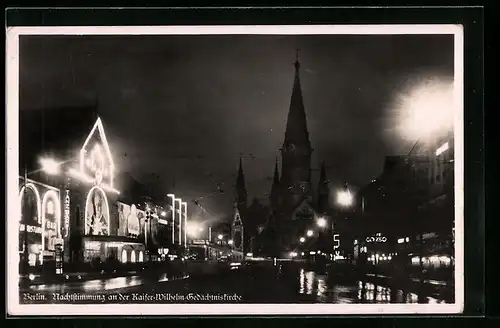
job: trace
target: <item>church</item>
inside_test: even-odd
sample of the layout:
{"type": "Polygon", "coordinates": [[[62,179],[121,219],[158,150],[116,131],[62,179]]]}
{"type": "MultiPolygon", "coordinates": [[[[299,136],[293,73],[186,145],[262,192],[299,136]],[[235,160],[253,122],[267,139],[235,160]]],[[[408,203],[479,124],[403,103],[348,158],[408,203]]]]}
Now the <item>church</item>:
{"type": "Polygon", "coordinates": [[[268,205],[263,205],[256,199],[248,206],[244,172],[241,159],[239,164],[233,206],[232,236],[236,250],[269,256],[274,255],[278,256],[295,248],[299,241],[300,236],[314,223],[315,218],[329,213],[329,190],[325,164],[321,165],[318,187],[314,188],[311,177],[312,173],[311,160],[313,149],[310,142],[305,109],[300,80],[300,64],[297,56],[295,63],[295,74],[284,139],[281,150],[281,161],[276,159],[268,205]],[[279,162],[281,162],[281,173],[279,167],[279,162]]]}

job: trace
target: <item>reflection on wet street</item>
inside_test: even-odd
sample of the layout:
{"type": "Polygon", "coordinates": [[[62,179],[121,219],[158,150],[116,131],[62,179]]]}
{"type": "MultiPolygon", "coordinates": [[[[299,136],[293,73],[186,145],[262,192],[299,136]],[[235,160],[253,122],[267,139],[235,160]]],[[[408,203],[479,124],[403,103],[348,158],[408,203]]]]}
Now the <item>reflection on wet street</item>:
{"type": "Polygon", "coordinates": [[[180,279],[187,278],[187,276],[169,276],[166,274],[162,274],[151,277],[133,276],[96,279],[85,281],[80,281],[60,283],[36,285],[30,286],[26,291],[37,292],[58,292],[62,293],[69,292],[94,292],[99,291],[99,292],[115,290],[150,284],[158,283],[180,279]]]}
{"type": "MultiPolygon", "coordinates": [[[[388,303],[418,303],[419,299],[418,295],[412,292],[408,292],[401,289],[392,289],[387,286],[378,286],[371,282],[365,281],[358,281],[354,284],[350,284],[343,282],[337,282],[334,278],[330,278],[326,275],[319,274],[313,271],[308,271],[300,268],[298,280],[298,293],[308,298],[312,298],[312,301],[322,303],[334,303],[338,304],[355,303],[377,303],[381,304],[388,303]]],[[[446,302],[435,297],[427,296],[424,299],[424,303],[444,303],[446,302]]]]}

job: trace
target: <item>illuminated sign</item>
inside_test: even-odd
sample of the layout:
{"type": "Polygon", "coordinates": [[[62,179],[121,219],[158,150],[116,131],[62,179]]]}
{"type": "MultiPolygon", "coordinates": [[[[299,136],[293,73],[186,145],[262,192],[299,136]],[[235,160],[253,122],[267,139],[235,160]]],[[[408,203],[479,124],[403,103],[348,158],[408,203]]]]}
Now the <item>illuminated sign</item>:
{"type": "Polygon", "coordinates": [[[340,246],[340,241],[339,236],[340,238],[339,234],[334,234],[333,238],[334,242],[334,249],[338,249],[340,246]]]}
{"type": "Polygon", "coordinates": [[[59,197],[58,193],[54,190],[49,190],[43,195],[42,206],[42,220],[44,229],[43,236],[43,250],[51,251],[55,251],[55,246],[57,241],[58,233],[58,223],[60,223],[61,213],[59,197]]]}
{"type": "Polygon", "coordinates": [[[118,236],[128,236],[128,223],[127,221],[130,214],[130,206],[126,204],[119,202],[118,203],[118,215],[119,219],[118,232],[117,231],[118,236]]]}
{"type": "Polygon", "coordinates": [[[129,235],[138,236],[140,233],[140,223],[137,214],[137,209],[135,205],[131,205],[130,209],[130,213],[127,220],[127,225],[128,233],[129,235]]]}
{"type": "Polygon", "coordinates": [[[381,235],[381,233],[378,233],[374,236],[370,236],[365,239],[367,243],[383,243],[387,242],[387,238],[386,237],[381,235]]]}
{"type": "MultiPolygon", "coordinates": [[[[27,231],[33,233],[38,234],[42,234],[42,227],[29,225],[27,227],[27,231]]],[[[25,230],[25,226],[24,224],[20,224],[19,229],[19,231],[24,232],[25,230]]]]}
{"type": "Polygon", "coordinates": [[[87,196],[85,210],[85,235],[110,235],[109,222],[109,207],[107,198],[105,193],[99,186],[94,186],[89,192],[87,196]]]}
{"type": "Polygon", "coordinates": [[[101,119],[98,118],[80,151],[80,165],[79,170],[70,170],[71,175],[85,182],[94,184],[96,186],[101,186],[103,189],[119,193],[113,186],[113,183],[115,168],[102,123],[101,119]]]}
{"type": "Polygon", "coordinates": [[[63,225],[61,231],[61,236],[64,238],[68,237],[69,230],[70,214],[70,190],[66,189],[65,191],[64,206],[64,218],[63,225]]]}

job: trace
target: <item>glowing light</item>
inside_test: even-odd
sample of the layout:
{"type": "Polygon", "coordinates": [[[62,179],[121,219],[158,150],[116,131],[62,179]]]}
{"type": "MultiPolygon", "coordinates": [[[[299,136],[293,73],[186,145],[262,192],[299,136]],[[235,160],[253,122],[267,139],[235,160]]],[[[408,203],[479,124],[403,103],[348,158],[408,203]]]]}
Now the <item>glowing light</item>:
{"type": "Polygon", "coordinates": [[[144,260],[144,256],[143,251],[139,251],[139,255],[138,260],[139,262],[143,262],[144,260]]]}
{"type": "Polygon", "coordinates": [[[453,123],[453,84],[437,79],[429,79],[418,85],[413,87],[403,94],[399,95],[396,109],[398,116],[400,134],[406,139],[415,140],[432,136],[433,134],[451,127],[453,123]]]}
{"type": "Polygon", "coordinates": [[[187,247],[187,202],[182,202],[182,206],[184,219],[184,247],[187,247]]]}
{"type": "Polygon", "coordinates": [[[29,274],[29,280],[33,281],[35,279],[35,275],[33,274],[29,274]]]}
{"type": "Polygon", "coordinates": [[[314,255],[317,253],[314,251],[310,251],[309,255],[310,253],[310,255],[314,255]]]}
{"type": "Polygon", "coordinates": [[[406,237],[405,240],[407,242],[409,242],[409,237],[406,237]]]}
{"type": "Polygon", "coordinates": [[[297,256],[297,253],[295,252],[290,252],[290,257],[292,257],[292,258],[297,256]]]}
{"type": "Polygon", "coordinates": [[[92,208],[92,197],[98,192],[100,193],[102,198],[104,202],[104,213],[100,213],[105,220],[106,227],[102,227],[107,230],[107,235],[110,235],[110,225],[109,206],[107,197],[103,189],[98,186],[93,186],[90,190],[87,195],[85,210],[85,233],[88,234],[90,225],[89,227],[90,222],[88,222],[89,218],[89,209],[92,208]]]}
{"type": "Polygon", "coordinates": [[[304,237],[300,237],[299,241],[302,243],[304,243],[306,239],[304,237]]]}
{"type": "Polygon", "coordinates": [[[399,238],[397,241],[398,244],[400,244],[404,243],[405,239],[403,238],[399,238]]]}
{"type": "Polygon", "coordinates": [[[128,259],[127,258],[127,252],[126,250],[122,250],[121,261],[123,263],[127,263],[128,259]]]}
{"type": "Polygon", "coordinates": [[[60,173],[60,168],[61,164],[51,158],[43,158],[39,161],[43,171],[51,175],[56,175],[60,173]]]}
{"type": "Polygon", "coordinates": [[[167,194],[167,198],[168,196],[171,200],[172,219],[172,244],[176,243],[175,242],[175,212],[176,214],[175,205],[175,195],[173,194],[167,194]]]}
{"type": "Polygon", "coordinates": [[[253,253],[247,253],[246,256],[249,257],[253,257],[253,253]]]}
{"type": "Polygon", "coordinates": [[[307,232],[307,236],[309,237],[313,236],[314,232],[312,230],[308,230],[307,232]]]}
{"type": "MultiPolygon", "coordinates": [[[[27,183],[21,188],[20,193],[20,200],[21,208],[22,210],[22,205],[25,188],[29,188],[29,189],[33,190],[34,193],[36,198],[37,214],[37,220],[40,225],[42,223],[41,208],[41,198],[39,193],[36,187],[33,183],[27,183]]],[[[21,214],[22,216],[22,211],[21,214]]]]}
{"type": "Polygon", "coordinates": [[[224,239],[223,238],[223,235],[221,234],[220,234],[216,237],[220,240],[224,239]]]}
{"type": "Polygon", "coordinates": [[[182,206],[182,202],[181,198],[175,198],[176,203],[177,201],[178,207],[177,205],[178,220],[179,224],[178,225],[178,232],[179,236],[178,243],[180,245],[182,245],[182,206]]]}
{"type": "Polygon", "coordinates": [[[84,165],[85,163],[84,158],[87,146],[95,132],[98,131],[104,147],[105,153],[107,157],[109,165],[109,187],[113,189],[113,182],[115,166],[113,160],[102,122],[100,118],[98,118],[95,123],[91,131],[87,137],[80,151],[80,172],[84,173],[84,165]]]}
{"type": "Polygon", "coordinates": [[[348,190],[342,190],[337,192],[337,203],[342,206],[345,207],[351,206],[353,203],[353,197],[350,191],[348,190]]]}
{"type": "Polygon", "coordinates": [[[136,262],[136,258],[135,251],[131,251],[131,256],[130,261],[131,263],[135,263],[136,262]]]}
{"type": "Polygon", "coordinates": [[[327,224],[327,220],[324,218],[319,218],[317,221],[317,225],[322,228],[325,228],[327,224]]]}
{"type": "Polygon", "coordinates": [[[233,245],[233,240],[229,240],[228,243],[229,245],[233,245]]]}
{"type": "Polygon", "coordinates": [[[43,196],[42,205],[42,226],[44,230],[44,235],[42,238],[42,249],[45,250],[45,232],[47,232],[49,245],[47,249],[50,250],[55,250],[55,244],[49,244],[55,241],[52,237],[56,238],[60,232],[61,208],[60,202],[59,195],[56,191],[52,190],[48,190],[43,196]],[[55,226],[48,228],[45,222],[47,221],[46,214],[50,214],[48,215],[54,214],[54,203],[56,204],[55,208],[56,210],[55,217],[53,222],[55,226]],[[49,204],[53,205],[52,206],[52,213],[50,212],[49,204]],[[53,235],[49,234],[53,231],[53,235]]]}
{"type": "Polygon", "coordinates": [[[167,213],[165,212],[167,211],[162,211],[160,215],[163,217],[165,217],[167,213]]]}
{"type": "Polygon", "coordinates": [[[438,156],[449,149],[449,143],[447,142],[442,145],[442,146],[437,149],[435,154],[437,155],[435,156],[438,156]]]}

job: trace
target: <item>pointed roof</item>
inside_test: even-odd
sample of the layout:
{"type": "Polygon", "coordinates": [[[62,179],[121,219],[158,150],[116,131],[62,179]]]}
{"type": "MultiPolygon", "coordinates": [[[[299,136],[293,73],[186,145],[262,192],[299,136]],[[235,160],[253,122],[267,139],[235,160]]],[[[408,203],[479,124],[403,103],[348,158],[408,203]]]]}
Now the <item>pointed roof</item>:
{"type": "Polygon", "coordinates": [[[245,178],[242,163],[242,159],[240,156],[239,161],[239,166],[237,179],[236,183],[236,187],[237,189],[246,190],[245,178]]]}
{"type": "Polygon", "coordinates": [[[278,157],[276,157],[275,162],[275,166],[273,178],[273,187],[276,186],[278,186],[280,182],[279,170],[278,165],[278,157]]]}
{"type": "Polygon", "coordinates": [[[297,53],[297,58],[294,64],[295,68],[295,75],[291,98],[285,134],[285,141],[310,145],[309,136],[307,128],[307,122],[300,81],[300,63],[298,59],[298,51],[297,53]]]}
{"type": "Polygon", "coordinates": [[[242,163],[242,159],[240,156],[239,163],[239,167],[236,181],[235,190],[235,204],[240,204],[244,202],[245,202],[246,205],[246,199],[247,195],[245,179],[242,163]]]}

